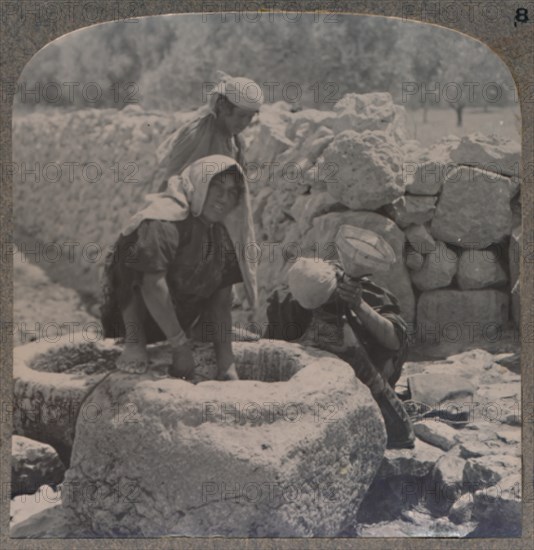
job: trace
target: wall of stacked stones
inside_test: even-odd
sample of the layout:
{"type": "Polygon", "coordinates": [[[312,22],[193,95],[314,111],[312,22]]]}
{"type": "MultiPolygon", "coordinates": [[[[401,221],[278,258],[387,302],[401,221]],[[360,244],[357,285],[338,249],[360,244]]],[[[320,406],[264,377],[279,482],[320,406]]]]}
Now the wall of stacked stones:
{"type": "MultiPolygon", "coordinates": [[[[394,105],[388,93],[346,94],[331,111],[305,110],[292,113],[285,102],[264,106],[258,122],[243,133],[257,240],[241,252],[259,263],[260,322],[265,319],[265,302],[272,289],[284,281],[288,269],[299,255],[335,259],[335,234],[342,223],[374,230],[390,242],[398,260],[387,272],[376,274],[375,280],[396,294],[412,333],[420,340],[439,338],[464,341],[479,336],[493,339],[513,319],[518,323],[518,294],[510,294],[518,279],[521,238],[519,180],[520,143],[475,133],[462,139],[449,135],[430,147],[408,138],[404,108],[394,105]]],[[[146,193],[155,191],[156,148],[170,132],[194,113],[169,114],[144,112],[139,106],[131,106],[123,110],[91,110],[55,115],[39,113],[20,117],[14,122],[14,196],[15,237],[40,240],[43,262],[60,253],[64,262],[68,252],[70,280],[64,282],[86,293],[98,294],[97,264],[127,218],[139,208],[146,193]],[[46,243],[57,243],[46,250],[46,243]]]]}

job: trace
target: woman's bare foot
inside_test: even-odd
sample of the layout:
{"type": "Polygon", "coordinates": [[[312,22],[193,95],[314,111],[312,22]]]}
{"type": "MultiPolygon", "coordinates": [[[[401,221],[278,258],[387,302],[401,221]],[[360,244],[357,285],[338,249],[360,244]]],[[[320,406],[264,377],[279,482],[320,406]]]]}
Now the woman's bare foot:
{"type": "Polygon", "coordinates": [[[217,375],[216,379],[222,381],[239,380],[239,379],[235,365],[236,364],[231,364],[226,371],[222,372],[218,372],[217,375]]]}
{"type": "Polygon", "coordinates": [[[133,374],[142,374],[146,372],[148,367],[148,355],[145,346],[141,346],[137,344],[125,344],[124,350],[116,362],[117,369],[123,372],[133,374]]]}

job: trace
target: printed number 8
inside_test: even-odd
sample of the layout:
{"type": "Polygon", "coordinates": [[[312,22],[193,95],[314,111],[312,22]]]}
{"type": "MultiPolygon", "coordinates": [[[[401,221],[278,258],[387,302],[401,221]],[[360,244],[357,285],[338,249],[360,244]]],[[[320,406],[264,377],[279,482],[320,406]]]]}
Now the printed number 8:
{"type": "Polygon", "coordinates": [[[528,14],[528,9],[524,8],[518,8],[516,11],[514,26],[517,27],[517,22],[524,23],[528,22],[529,21],[528,14]]]}

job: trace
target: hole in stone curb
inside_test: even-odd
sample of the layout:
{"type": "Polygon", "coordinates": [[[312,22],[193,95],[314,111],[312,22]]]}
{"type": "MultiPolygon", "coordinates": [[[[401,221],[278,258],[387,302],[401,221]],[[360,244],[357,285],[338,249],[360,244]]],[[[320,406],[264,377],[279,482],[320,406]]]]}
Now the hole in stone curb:
{"type": "MultiPolygon", "coordinates": [[[[43,372],[91,375],[108,373],[116,370],[116,361],[122,351],[122,346],[106,349],[96,341],[63,345],[35,356],[28,364],[28,368],[43,372]]],[[[255,343],[249,348],[241,348],[234,343],[234,351],[237,371],[241,380],[254,380],[266,382],[279,382],[288,381],[297,372],[305,366],[294,355],[294,351],[282,349],[276,344],[255,349],[255,343]]],[[[212,344],[193,342],[192,349],[199,372],[209,379],[215,379],[216,363],[212,344]]],[[[170,351],[166,342],[148,346],[151,365],[157,370],[166,369],[170,364],[170,351]]]]}
{"type": "Polygon", "coordinates": [[[61,373],[67,373],[98,374],[108,372],[115,370],[115,362],[120,353],[118,349],[103,349],[92,343],[80,343],[82,344],[64,345],[56,349],[52,349],[37,356],[27,366],[34,370],[39,371],[61,373]]]}

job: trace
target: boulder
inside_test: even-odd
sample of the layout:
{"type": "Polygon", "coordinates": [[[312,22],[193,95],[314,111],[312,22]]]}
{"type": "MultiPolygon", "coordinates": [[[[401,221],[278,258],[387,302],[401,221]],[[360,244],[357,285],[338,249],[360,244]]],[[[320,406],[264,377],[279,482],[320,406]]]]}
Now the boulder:
{"type": "Polygon", "coordinates": [[[458,260],[456,252],[448,247],[443,242],[437,241],[436,246],[434,251],[427,254],[424,259],[424,264],[420,270],[411,274],[411,279],[414,285],[420,290],[424,291],[449,286],[457,270],[458,260]]]}
{"type": "Polygon", "coordinates": [[[443,183],[447,176],[457,166],[451,159],[450,153],[458,144],[460,140],[458,137],[451,135],[444,138],[439,142],[431,146],[428,150],[421,152],[416,149],[413,151],[407,151],[407,158],[403,165],[403,170],[404,178],[407,184],[406,189],[407,192],[414,195],[437,195],[441,190],[443,183]]]}
{"type": "Polygon", "coordinates": [[[493,250],[464,250],[461,255],[458,264],[457,282],[460,289],[465,290],[476,289],[505,284],[507,281],[507,275],[501,264],[498,256],[493,250]]]}
{"type": "MultiPolygon", "coordinates": [[[[328,170],[328,166],[325,166],[321,155],[334,138],[332,131],[324,126],[320,126],[313,132],[304,136],[300,139],[296,138],[293,146],[277,157],[271,168],[265,171],[266,181],[276,190],[288,191],[294,194],[303,194],[308,193],[311,187],[310,178],[316,182],[320,182],[334,176],[337,166],[332,166],[335,170],[328,170]]],[[[293,201],[288,201],[290,206],[293,201]]]]}
{"type": "Polygon", "coordinates": [[[402,152],[390,136],[382,132],[376,132],[366,131],[359,133],[353,130],[346,130],[336,135],[333,141],[325,150],[323,154],[325,165],[330,163],[338,168],[336,173],[326,181],[328,192],[333,196],[352,210],[374,210],[392,202],[404,193],[404,186],[401,169],[402,163],[402,152]]]}
{"type": "Polygon", "coordinates": [[[435,464],[444,453],[441,449],[426,443],[416,438],[414,449],[387,449],[379,469],[376,475],[376,479],[383,479],[398,476],[405,476],[422,477],[430,473],[435,464]]]}
{"type": "Polygon", "coordinates": [[[520,473],[514,473],[503,478],[497,485],[476,491],[473,496],[473,509],[472,514],[479,522],[479,530],[488,533],[500,534],[500,536],[520,536],[522,519],[521,478],[520,473]]]}
{"type": "Polygon", "coordinates": [[[21,436],[13,435],[12,440],[11,467],[11,498],[20,494],[34,494],[43,485],[48,484],[55,485],[60,483],[63,478],[65,467],[55,450],[50,445],[44,444],[21,436]]]}
{"type": "Polygon", "coordinates": [[[331,111],[312,109],[304,109],[294,113],[290,113],[290,120],[287,126],[286,135],[290,140],[301,139],[307,135],[316,131],[321,126],[332,129],[332,125],[337,115],[331,111]]]}
{"type": "Polygon", "coordinates": [[[350,366],[332,355],[285,342],[255,342],[234,344],[237,368],[242,379],[234,382],[205,381],[195,386],[185,381],[158,376],[154,369],[144,375],[110,374],[90,395],[102,412],[96,425],[78,421],[70,468],[64,481],[72,487],[93,487],[95,499],[83,498],[83,491],[71,491],[63,496],[63,504],[78,521],[100,536],[160,536],[164,535],[261,537],[272,536],[335,536],[346,520],[346,515],[355,513],[376,473],[384,452],[386,436],[381,414],[368,389],[356,379],[350,366]],[[128,403],[136,414],[128,420],[116,416],[112,405],[118,402],[128,403]]]}
{"type": "Polygon", "coordinates": [[[460,166],[449,174],[445,181],[430,228],[432,236],[436,239],[465,248],[483,249],[502,240],[511,234],[512,226],[512,212],[510,206],[513,191],[513,187],[510,178],[468,166],[460,166]]]}
{"type": "Polygon", "coordinates": [[[474,503],[473,495],[469,492],[462,495],[450,508],[448,516],[450,520],[457,524],[462,524],[471,520],[474,503]]]}
{"type": "Polygon", "coordinates": [[[404,230],[404,232],[407,240],[413,248],[416,251],[421,254],[426,254],[436,249],[436,245],[434,240],[424,225],[411,225],[404,230]]]}
{"type": "Polygon", "coordinates": [[[24,495],[14,498],[11,502],[10,513],[11,519],[9,533],[10,538],[39,539],[53,538],[57,539],[90,537],[91,535],[86,529],[85,533],[81,526],[76,524],[65,509],[61,505],[61,486],[57,491],[49,486],[42,486],[39,491],[30,497],[24,495]]]}
{"type": "Polygon", "coordinates": [[[431,485],[432,491],[427,492],[426,498],[426,502],[430,509],[440,512],[440,515],[448,512],[449,509],[462,494],[463,480],[463,473],[466,461],[458,456],[456,449],[453,449],[441,457],[436,463],[432,471],[431,478],[431,485]]]}
{"type": "Polygon", "coordinates": [[[513,456],[506,454],[494,454],[479,457],[475,457],[467,459],[464,471],[464,482],[475,489],[493,486],[511,474],[519,474],[521,470],[521,457],[513,456]]]}
{"type": "Polygon", "coordinates": [[[446,290],[435,290],[422,293],[417,303],[417,327],[423,341],[440,341],[440,339],[447,341],[471,343],[477,338],[482,337],[494,341],[498,340],[501,329],[508,319],[508,297],[506,293],[496,290],[485,289],[468,291],[446,290]]]}
{"type": "Polygon", "coordinates": [[[405,195],[395,200],[392,204],[386,207],[386,211],[401,228],[405,228],[413,224],[420,225],[425,223],[431,220],[434,213],[437,197],[428,197],[405,195]]]}
{"type": "Polygon", "coordinates": [[[425,442],[440,448],[445,451],[449,451],[459,441],[456,430],[443,422],[431,421],[427,421],[425,422],[418,422],[414,423],[414,432],[418,438],[425,442]]]}
{"type": "MultiPolygon", "coordinates": [[[[245,136],[246,168],[246,172],[248,176],[258,173],[259,176],[264,173],[267,164],[276,161],[279,155],[294,145],[293,141],[287,138],[285,134],[287,125],[286,121],[277,110],[271,109],[267,112],[260,111],[257,127],[243,133],[245,136]]],[[[258,186],[256,184],[256,176],[254,176],[251,183],[251,190],[258,186]]],[[[258,178],[259,182],[264,181],[264,178],[258,178]]]]}
{"type": "Polygon", "coordinates": [[[492,134],[489,136],[478,132],[463,137],[454,149],[450,151],[451,159],[458,164],[476,166],[485,170],[508,176],[513,176],[518,177],[520,172],[520,166],[521,146],[518,142],[492,134]]]}
{"type": "Polygon", "coordinates": [[[404,235],[397,225],[389,219],[376,212],[346,212],[325,214],[314,219],[312,228],[302,239],[302,255],[313,256],[328,260],[338,259],[335,237],[339,228],[344,223],[376,232],[388,242],[395,253],[397,260],[387,272],[378,272],[373,275],[373,280],[390,291],[398,298],[404,319],[409,322],[413,321],[414,317],[415,299],[408,271],[403,261],[404,235]]]}
{"type": "Polygon", "coordinates": [[[340,133],[346,130],[353,130],[357,132],[363,132],[367,130],[372,132],[381,131],[391,131],[396,119],[398,124],[404,112],[402,107],[397,110],[389,93],[385,92],[375,92],[371,93],[363,94],[350,93],[345,95],[334,105],[333,109],[337,116],[332,123],[332,127],[335,133],[340,133]]]}

